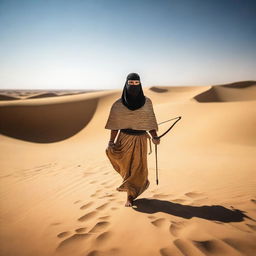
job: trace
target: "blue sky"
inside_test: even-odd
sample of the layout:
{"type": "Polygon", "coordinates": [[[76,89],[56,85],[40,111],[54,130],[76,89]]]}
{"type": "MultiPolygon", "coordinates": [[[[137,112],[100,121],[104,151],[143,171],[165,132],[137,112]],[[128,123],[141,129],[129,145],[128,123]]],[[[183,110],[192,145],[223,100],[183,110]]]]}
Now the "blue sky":
{"type": "Polygon", "coordinates": [[[256,1],[250,0],[161,0],[156,1],[146,0],[132,0],[128,1],[118,0],[21,0],[0,0],[0,89],[106,89],[123,88],[127,74],[131,72],[136,72],[140,75],[142,85],[148,86],[155,85],[206,85],[256,79],[256,21],[255,17],[256,9],[256,1]]]}

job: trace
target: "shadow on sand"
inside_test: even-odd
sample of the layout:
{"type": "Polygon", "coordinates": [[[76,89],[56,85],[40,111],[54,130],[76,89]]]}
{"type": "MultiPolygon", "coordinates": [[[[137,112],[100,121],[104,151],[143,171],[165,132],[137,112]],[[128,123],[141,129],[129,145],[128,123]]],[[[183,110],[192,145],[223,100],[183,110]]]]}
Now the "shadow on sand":
{"type": "Polygon", "coordinates": [[[256,221],[244,214],[245,212],[234,208],[231,210],[219,205],[205,206],[196,206],[184,205],[164,200],[142,198],[140,199],[134,200],[133,205],[133,209],[137,211],[150,214],[158,212],[163,212],[168,214],[177,216],[188,219],[195,217],[211,220],[223,222],[238,222],[243,221],[243,218],[247,218],[256,221]]]}

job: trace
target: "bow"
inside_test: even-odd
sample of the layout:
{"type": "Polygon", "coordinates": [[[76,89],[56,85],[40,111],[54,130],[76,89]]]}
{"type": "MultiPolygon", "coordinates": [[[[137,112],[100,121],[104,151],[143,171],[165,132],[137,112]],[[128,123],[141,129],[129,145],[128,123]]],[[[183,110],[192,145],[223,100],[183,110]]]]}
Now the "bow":
{"type": "MultiPolygon", "coordinates": [[[[168,133],[173,127],[181,118],[181,116],[177,117],[161,122],[157,124],[160,125],[164,123],[169,122],[169,121],[177,119],[171,126],[171,127],[168,128],[164,133],[159,136],[158,136],[154,138],[159,139],[168,133]]],[[[150,145],[150,150],[149,154],[153,153],[152,152],[151,147],[150,145]]]]}
{"type": "MultiPolygon", "coordinates": [[[[160,125],[164,123],[168,122],[172,120],[177,119],[164,133],[159,136],[156,137],[156,139],[159,139],[169,132],[173,127],[181,118],[181,116],[174,118],[158,123],[158,125],[160,125]]],[[[156,166],[156,183],[158,186],[158,169],[157,154],[157,144],[155,144],[155,150],[156,166]]]]}
{"type": "Polygon", "coordinates": [[[161,122],[157,124],[160,125],[164,123],[168,122],[172,120],[177,119],[162,135],[156,137],[156,139],[159,139],[169,132],[173,127],[181,118],[181,116],[174,118],[161,122]]]}

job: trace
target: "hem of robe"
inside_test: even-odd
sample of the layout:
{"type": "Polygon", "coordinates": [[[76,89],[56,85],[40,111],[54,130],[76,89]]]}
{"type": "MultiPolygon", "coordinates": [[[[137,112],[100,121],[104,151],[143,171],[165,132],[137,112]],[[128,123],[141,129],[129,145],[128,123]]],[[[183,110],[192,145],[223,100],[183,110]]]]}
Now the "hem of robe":
{"type": "Polygon", "coordinates": [[[148,188],[150,184],[149,180],[147,180],[143,187],[138,191],[132,186],[132,184],[127,183],[129,182],[124,181],[124,183],[120,185],[120,186],[116,188],[117,191],[122,192],[128,192],[133,198],[134,199],[138,197],[140,195],[148,188]]]}

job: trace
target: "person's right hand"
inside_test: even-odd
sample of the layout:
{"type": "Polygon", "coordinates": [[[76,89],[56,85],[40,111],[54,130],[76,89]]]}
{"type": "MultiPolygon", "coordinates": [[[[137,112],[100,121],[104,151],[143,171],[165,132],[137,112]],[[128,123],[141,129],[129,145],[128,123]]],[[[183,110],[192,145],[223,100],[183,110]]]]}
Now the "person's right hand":
{"type": "Polygon", "coordinates": [[[109,141],[108,145],[111,146],[115,144],[113,141],[109,141]]]}
{"type": "Polygon", "coordinates": [[[109,141],[108,144],[108,148],[113,148],[115,145],[116,144],[112,141],[109,141]]]}
{"type": "Polygon", "coordinates": [[[160,144],[160,139],[158,138],[152,138],[152,142],[155,144],[160,144]]]}

